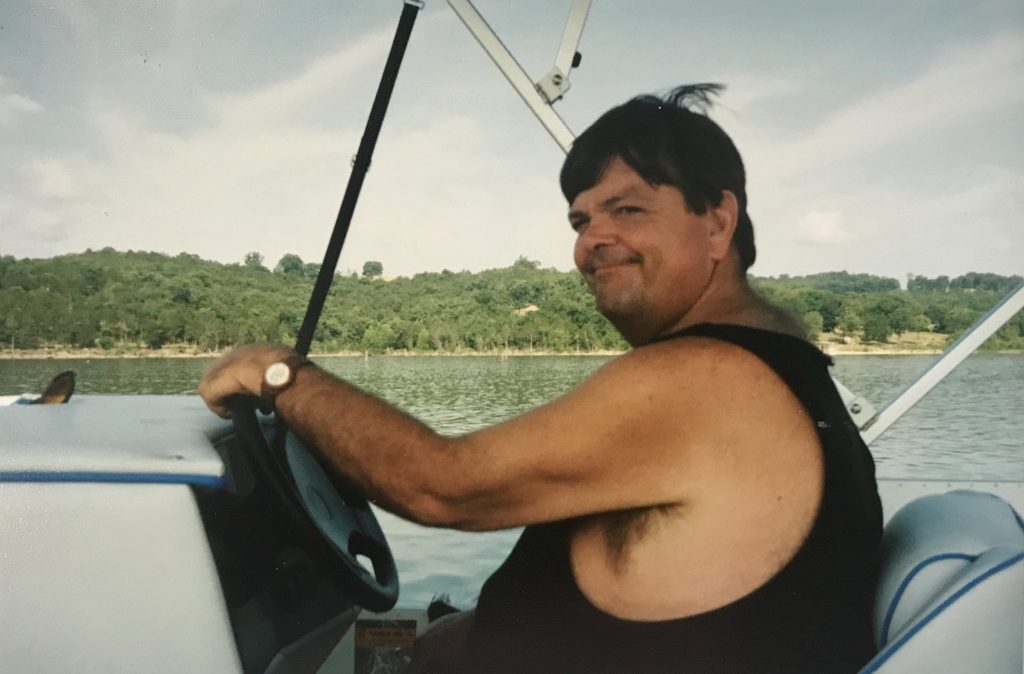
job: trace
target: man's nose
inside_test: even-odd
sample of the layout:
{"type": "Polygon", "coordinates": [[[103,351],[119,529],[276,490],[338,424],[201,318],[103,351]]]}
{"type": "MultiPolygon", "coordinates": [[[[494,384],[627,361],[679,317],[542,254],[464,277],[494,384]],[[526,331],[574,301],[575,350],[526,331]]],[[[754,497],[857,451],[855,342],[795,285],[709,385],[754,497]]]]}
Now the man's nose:
{"type": "Polygon", "coordinates": [[[604,214],[598,214],[591,217],[587,225],[580,235],[580,243],[589,249],[611,244],[616,242],[618,237],[616,229],[610,217],[604,214]]]}

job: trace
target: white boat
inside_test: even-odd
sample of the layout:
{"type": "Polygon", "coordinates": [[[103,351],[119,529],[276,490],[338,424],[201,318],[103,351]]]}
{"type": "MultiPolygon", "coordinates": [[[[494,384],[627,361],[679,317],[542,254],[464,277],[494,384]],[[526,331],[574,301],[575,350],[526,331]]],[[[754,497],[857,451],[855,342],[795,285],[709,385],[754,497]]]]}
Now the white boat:
{"type": "MultiPolygon", "coordinates": [[[[279,463],[240,447],[260,443],[243,435],[246,430],[212,416],[196,396],[80,395],[65,405],[0,405],[0,670],[23,672],[272,672],[355,671],[356,633],[362,621],[366,653],[375,641],[396,652],[426,626],[424,607],[392,607],[398,583],[386,545],[365,502],[343,496],[291,438],[279,463]]],[[[1020,672],[1024,666],[1024,526],[1024,482],[879,481],[886,521],[885,568],[876,600],[878,655],[862,672],[1020,672]]],[[[553,69],[537,84],[526,76],[468,0],[448,1],[563,149],[573,137],[550,106],[564,94],[590,1],[575,1],[553,69]]],[[[849,411],[870,444],[949,371],[1024,306],[1024,284],[989,313],[890,404],[877,412],[865,401],[842,388],[849,411]]],[[[271,422],[263,418],[261,428],[272,434],[271,422]]]]}

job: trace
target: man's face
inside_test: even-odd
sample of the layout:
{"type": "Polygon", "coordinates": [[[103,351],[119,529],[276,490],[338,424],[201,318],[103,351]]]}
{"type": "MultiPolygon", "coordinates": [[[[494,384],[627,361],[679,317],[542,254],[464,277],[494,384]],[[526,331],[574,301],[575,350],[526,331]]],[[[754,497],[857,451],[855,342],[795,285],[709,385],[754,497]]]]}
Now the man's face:
{"type": "Polygon", "coordinates": [[[673,330],[705,290],[714,268],[714,247],[711,237],[713,209],[703,216],[690,212],[680,191],[672,186],[649,184],[621,159],[615,158],[597,184],[579,194],[571,204],[569,218],[577,234],[573,260],[595,296],[598,308],[634,345],[673,330]]]}

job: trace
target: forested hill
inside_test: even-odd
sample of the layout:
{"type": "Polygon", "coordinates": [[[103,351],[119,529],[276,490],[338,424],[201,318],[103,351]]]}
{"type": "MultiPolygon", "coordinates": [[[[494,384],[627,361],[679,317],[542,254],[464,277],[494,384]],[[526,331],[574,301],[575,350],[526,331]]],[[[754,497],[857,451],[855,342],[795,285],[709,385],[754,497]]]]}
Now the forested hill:
{"type": "MultiPolygon", "coordinates": [[[[0,258],[0,343],[6,349],[34,349],[47,347],[121,349],[176,344],[204,352],[253,341],[294,341],[318,267],[286,254],[272,270],[265,267],[261,256],[251,252],[242,264],[221,264],[183,253],[177,256],[107,249],[45,259],[0,258]]],[[[410,350],[441,351],[517,349],[521,350],[584,351],[625,348],[621,338],[598,313],[579,274],[539,268],[537,263],[521,257],[509,267],[475,273],[446,271],[385,280],[380,262],[366,262],[363,275],[337,275],[314,344],[314,352],[410,350]]],[[[976,272],[954,278],[912,278],[904,292],[895,279],[840,272],[800,277],[754,278],[757,290],[802,318],[810,334],[828,331],[876,342],[906,331],[930,331],[952,336],[966,328],[1021,279],[976,272]]],[[[989,345],[998,348],[1024,348],[1024,316],[1018,315],[989,345]]]]}

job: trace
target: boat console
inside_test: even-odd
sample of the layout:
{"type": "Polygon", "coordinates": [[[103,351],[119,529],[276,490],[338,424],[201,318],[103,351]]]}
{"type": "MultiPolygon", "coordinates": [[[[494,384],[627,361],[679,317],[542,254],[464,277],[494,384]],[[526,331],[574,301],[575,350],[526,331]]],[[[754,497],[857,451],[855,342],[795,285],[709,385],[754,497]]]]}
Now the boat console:
{"type": "Polygon", "coordinates": [[[0,510],[4,524],[0,560],[0,622],[17,638],[4,640],[4,667],[13,671],[314,672],[353,624],[358,610],[336,555],[316,527],[296,525],[294,510],[270,490],[230,423],[213,417],[196,396],[80,396],[64,406],[0,406],[0,510]]]}

